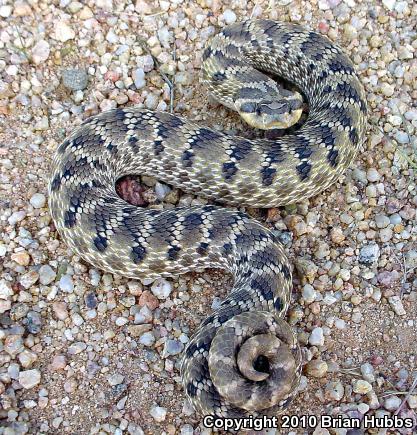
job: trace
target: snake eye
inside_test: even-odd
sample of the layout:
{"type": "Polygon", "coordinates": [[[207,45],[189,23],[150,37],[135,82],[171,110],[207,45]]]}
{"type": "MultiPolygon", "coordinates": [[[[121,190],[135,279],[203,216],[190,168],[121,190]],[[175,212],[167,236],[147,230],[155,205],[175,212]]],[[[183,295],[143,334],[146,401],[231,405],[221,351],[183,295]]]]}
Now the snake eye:
{"type": "Polygon", "coordinates": [[[240,106],[240,111],[244,113],[252,113],[257,112],[258,108],[258,106],[256,103],[252,102],[246,102],[240,106]]]}

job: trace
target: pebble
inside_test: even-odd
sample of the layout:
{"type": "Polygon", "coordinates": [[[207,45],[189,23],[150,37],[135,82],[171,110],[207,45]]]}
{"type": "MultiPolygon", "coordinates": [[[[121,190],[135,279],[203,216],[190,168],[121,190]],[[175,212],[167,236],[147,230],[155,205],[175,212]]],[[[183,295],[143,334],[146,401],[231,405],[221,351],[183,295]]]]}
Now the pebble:
{"type": "Polygon", "coordinates": [[[55,355],[51,363],[51,366],[52,370],[57,371],[59,371],[64,370],[67,364],[67,361],[65,355],[55,355]]]}
{"type": "Polygon", "coordinates": [[[319,327],[317,327],[312,330],[312,331],[309,338],[309,343],[314,346],[323,346],[325,341],[324,339],[323,328],[319,327]]]}
{"type": "Polygon", "coordinates": [[[306,371],[309,375],[317,378],[321,378],[325,376],[328,370],[328,365],[325,361],[319,360],[316,359],[309,362],[306,367],[306,371]]]}
{"type": "Polygon", "coordinates": [[[68,314],[67,306],[65,302],[54,302],[52,306],[55,316],[60,320],[64,320],[68,317],[69,313],[68,314]]]}
{"type": "Polygon", "coordinates": [[[34,208],[39,209],[44,207],[46,203],[46,197],[44,194],[40,193],[35,193],[30,199],[30,203],[34,208]]]}
{"type": "Polygon", "coordinates": [[[11,214],[11,215],[8,219],[8,223],[13,226],[17,223],[23,220],[26,216],[26,212],[24,211],[19,211],[11,214]]]}
{"type": "Polygon", "coordinates": [[[152,325],[148,324],[142,324],[138,325],[130,325],[128,326],[128,330],[129,334],[133,337],[139,337],[146,332],[150,331],[152,329],[152,325]]]}
{"type": "Polygon", "coordinates": [[[343,398],[344,394],[344,389],[343,384],[339,381],[332,381],[328,383],[327,382],[325,389],[325,394],[328,399],[336,401],[340,401],[343,398]]]}
{"type": "Polygon", "coordinates": [[[60,279],[59,284],[59,288],[63,291],[68,293],[72,293],[74,289],[74,286],[72,278],[70,275],[63,275],[60,279]]]}
{"type": "Polygon", "coordinates": [[[18,355],[18,358],[20,363],[24,368],[28,368],[33,365],[33,364],[38,358],[37,354],[27,349],[26,349],[18,355]]]}
{"type": "Polygon", "coordinates": [[[67,41],[75,38],[75,31],[64,21],[58,21],[55,25],[55,37],[58,41],[63,42],[67,42],[67,41]]]}
{"type": "Polygon", "coordinates": [[[56,277],[56,272],[48,265],[42,265],[39,270],[39,280],[42,285],[48,285],[54,281],[56,277]]]}
{"type": "Polygon", "coordinates": [[[7,335],[4,341],[4,349],[13,359],[18,354],[24,350],[23,341],[21,335],[13,334],[7,335]]]}
{"type": "Polygon", "coordinates": [[[115,386],[121,384],[124,380],[124,376],[116,373],[112,375],[107,378],[108,383],[112,386],[115,386]]]}
{"type": "Polygon", "coordinates": [[[152,332],[144,332],[146,333],[142,334],[139,340],[139,342],[145,346],[152,346],[155,342],[155,337],[152,332]]]}
{"type": "Polygon", "coordinates": [[[34,334],[38,334],[41,330],[42,325],[42,321],[41,317],[39,313],[35,311],[29,311],[26,316],[26,328],[29,333],[34,334]]]}
{"type": "Polygon", "coordinates": [[[156,196],[160,200],[162,200],[171,192],[171,188],[163,183],[157,182],[154,187],[156,196]]]}
{"type": "Polygon", "coordinates": [[[401,405],[402,401],[399,397],[395,396],[391,396],[384,400],[384,408],[389,411],[396,411],[399,407],[401,405]]]}
{"type": "Polygon", "coordinates": [[[79,313],[74,313],[72,316],[72,320],[73,324],[77,326],[81,326],[84,322],[84,320],[81,315],[77,314],[79,313]]]}
{"type": "Polygon", "coordinates": [[[394,10],[395,4],[396,4],[396,0],[382,0],[382,4],[386,7],[385,8],[391,11],[394,10]]]}
{"type": "Polygon", "coordinates": [[[12,6],[8,5],[4,5],[0,6],[0,17],[7,18],[11,15],[12,10],[12,6]]]}
{"type": "Polygon", "coordinates": [[[87,308],[92,309],[96,308],[97,304],[98,303],[97,298],[94,292],[89,292],[85,294],[84,300],[87,307],[87,308]]]}
{"type": "Polygon", "coordinates": [[[381,177],[378,171],[374,168],[369,168],[367,172],[367,177],[368,181],[372,182],[376,182],[380,180],[381,178],[381,177]]]}
{"type": "Polygon", "coordinates": [[[14,294],[11,283],[10,283],[2,278],[0,281],[0,299],[7,299],[14,294]]]}
{"type": "Polygon", "coordinates": [[[372,383],[375,381],[374,369],[372,365],[368,363],[363,363],[360,368],[362,375],[367,382],[372,383]]]}
{"type": "Polygon", "coordinates": [[[408,406],[412,409],[417,409],[417,395],[410,395],[408,398],[407,403],[408,401],[408,406]]]}
{"type": "Polygon", "coordinates": [[[226,10],[225,10],[222,16],[226,24],[232,24],[236,21],[237,17],[235,13],[232,10],[228,9],[226,10]]]}
{"type": "Polygon", "coordinates": [[[88,77],[87,72],[83,69],[73,68],[69,68],[71,69],[66,69],[62,71],[62,77],[63,85],[67,88],[73,91],[83,90],[87,87],[88,81],[88,77]]]}
{"type": "Polygon", "coordinates": [[[39,273],[33,270],[25,274],[20,277],[19,281],[22,286],[26,289],[28,289],[31,287],[38,281],[39,277],[39,273]]]}
{"type": "Polygon", "coordinates": [[[133,77],[132,76],[136,88],[139,89],[143,88],[146,84],[144,68],[138,68],[134,70],[133,77]]]}
{"type": "Polygon", "coordinates": [[[165,421],[167,412],[167,409],[159,406],[153,406],[150,410],[150,415],[152,416],[154,420],[158,422],[162,422],[165,421]]]}
{"type": "Polygon", "coordinates": [[[378,245],[376,244],[371,244],[369,245],[363,246],[360,250],[359,259],[359,263],[361,263],[369,266],[375,263],[379,258],[380,253],[380,249],[378,245]]]}
{"type": "Polygon", "coordinates": [[[310,304],[314,302],[315,301],[317,296],[317,292],[315,291],[314,287],[309,284],[305,284],[302,291],[302,296],[306,304],[310,304]]]}
{"type": "Polygon", "coordinates": [[[160,279],[155,280],[153,284],[151,286],[151,290],[152,292],[158,299],[163,300],[167,299],[171,293],[173,288],[172,283],[171,281],[168,281],[163,278],[158,278],[160,279]]]}
{"type": "Polygon", "coordinates": [[[30,261],[30,257],[27,252],[21,251],[11,255],[11,259],[20,265],[25,266],[27,266],[28,265],[30,261]]]}
{"type": "Polygon", "coordinates": [[[386,228],[390,223],[390,219],[389,217],[384,215],[379,214],[375,216],[375,221],[378,228],[386,228]]]}
{"type": "Polygon", "coordinates": [[[83,342],[75,342],[68,347],[68,352],[67,350],[68,355],[76,355],[82,353],[87,347],[87,345],[83,342]]]}
{"type": "Polygon", "coordinates": [[[406,314],[406,312],[404,308],[401,300],[399,296],[395,295],[388,298],[388,301],[391,307],[394,311],[396,315],[401,316],[407,315],[406,314]]]}
{"type": "Polygon", "coordinates": [[[358,394],[366,394],[372,391],[372,385],[368,382],[364,380],[356,380],[353,385],[353,391],[358,394]]]}
{"type": "Polygon", "coordinates": [[[50,53],[50,46],[48,42],[44,40],[40,40],[33,46],[32,51],[32,58],[33,62],[37,65],[41,64],[46,61],[49,57],[50,53]]]}
{"type": "Polygon", "coordinates": [[[158,300],[150,291],[146,290],[141,294],[139,298],[138,305],[141,307],[146,306],[152,311],[156,309],[159,305],[159,301],[158,300]]]}
{"type": "Polygon", "coordinates": [[[184,348],[184,344],[180,341],[179,340],[167,339],[165,343],[162,355],[164,357],[166,357],[180,354],[184,348]]]}
{"type": "Polygon", "coordinates": [[[30,389],[34,387],[40,383],[41,378],[41,374],[39,370],[35,369],[30,369],[32,370],[21,371],[19,374],[19,382],[23,388],[28,389],[30,389]]]}

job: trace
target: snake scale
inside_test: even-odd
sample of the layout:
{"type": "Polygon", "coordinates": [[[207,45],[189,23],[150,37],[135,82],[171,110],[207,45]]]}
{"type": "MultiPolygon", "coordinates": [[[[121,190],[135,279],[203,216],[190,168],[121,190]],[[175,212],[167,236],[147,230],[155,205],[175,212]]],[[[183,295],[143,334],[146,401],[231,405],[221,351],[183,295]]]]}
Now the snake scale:
{"type": "Polygon", "coordinates": [[[294,24],[264,20],[250,20],[228,26],[213,38],[203,53],[203,80],[214,97],[240,114],[250,124],[264,129],[288,126],[299,118],[301,93],[308,102],[310,113],[301,127],[277,139],[249,139],[229,135],[200,126],[174,115],[135,108],[118,108],[87,119],[57,148],[49,191],[50,210],[60,235],[73,250],[96,267],[132,278],[168,277],[200,268],[223,268],[234,275],[234,285],[227,298],[201,325],[187,344],[182,358],[181,373],[185,390],[197,410],[203,414],[221,417],[237,417],[278,413],[289,404],[297,389],[301,370],[301,355],[294,333],[284,319],[291,298],[292,278],[291,269],[282,247],[271,232],[242,212],[211,205],[159,210],[132,206],[119,197],[115,189],[116,180],[128,174],[146,174],[183,190],[230,205],[265,208],[294,203],[316,194],[330,186],[350,164],[363,140],[366,122],[366,105],[363,90],[351,62],[342,51],[325,37],[294,24]],[[279,76],[295,85],[300,92],[281,89],[269,75],[279,76]]]}

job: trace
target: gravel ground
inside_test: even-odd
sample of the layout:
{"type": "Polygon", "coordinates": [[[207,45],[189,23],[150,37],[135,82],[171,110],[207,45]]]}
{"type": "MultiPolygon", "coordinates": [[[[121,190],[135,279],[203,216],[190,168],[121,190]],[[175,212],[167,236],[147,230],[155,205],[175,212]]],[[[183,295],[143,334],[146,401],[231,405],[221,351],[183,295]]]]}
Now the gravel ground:
{"type": "MultiPolygon", "coordinates": [[[[317,30],[344,47],[356,65],[367,92],[370,113],[368,139],[351,170],[333,188],[302,204],[268,211],[246,210],[279,234],[295,267],[293,303],[289,318],[298,333],[306,364],[300,392],[286,414],[291,415],[380,416],[397,414],[417,420],[417,390],[413,391],[413,382],[417,377],[417,300],[416,147],[417,111],[413,104],[417,97],[416,28],[417,4],[410,1],[383,0],[379,2],[346,0],[281,1],[156,0],[0,1],[0,273],[0,434],[78,434],[209,433],[184,398],[178,368],[181,351],[194,330],[230,287],[231,278],[218,271],[189,274],[174,279],[140,283],[98,271],[72,254],[58,238],[47,209],[47,187],[52,153],[64,136],[87,116],[118,106],[132,105],[173,112],[226,131],[250,134],[236,116],[212,102],[198,83],[202,49],[207,39],[224,25],[249,16],[295,21],[317,30]],[[167,79],[176,85],[172,103],[167,79]]],[[[205,202],[143,176],[153,208],[205,202]]],[[[295,428],[276,431],[285,434],[362,434],[344,429],[295,428]]],[[[368,429],[365,433],[386,434],[387,429],[368,429]]],[[[417,433],[411,429],[389,433],[417,433]]]]}

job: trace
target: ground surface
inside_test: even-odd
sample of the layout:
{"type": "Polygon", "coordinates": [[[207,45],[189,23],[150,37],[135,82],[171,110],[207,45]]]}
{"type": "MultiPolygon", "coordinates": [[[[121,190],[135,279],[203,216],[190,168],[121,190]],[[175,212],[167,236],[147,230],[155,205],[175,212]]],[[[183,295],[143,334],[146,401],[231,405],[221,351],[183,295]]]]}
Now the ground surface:
{"type": "MultiPolygon", "coordinates": [[[[416,420],[417,393],[411,394],[417,374],[417,237],[416,208],[417,204],[415,139],[417,111],[411,103],[417,99],[416,3],[391,0],[380,2],[326,0],[314,1],[147,1],[34,1],[0,2],[0,273],[0,433],[9,435],[24,433],[73,434],[210,433],[185,400],[178,371],[181,350],[193,331],[231,286],[230,278],[215,270],[144,284],[100,272],[76,257],[61,243],[47,211],[47,185],[53,151],[66,134],[87,116],[114,107],[134,104],[153,109],[170,110],[170,93],[164,75],[176,84],[172,111],[222,130],[249,134],[236,116],[210,101],[197,81],[205,40],[227,23],[250,16],[294,21],[321,32],[344,47],[356,65],[367,94],[370,113],[369,137],[351,170],[333,187],[306,203],[267,212],[248,211],[279,234],[295,267],[292,311],[289,316],[298,334],[307,363],[299,395],[287,411],[288,415],[380,416],[397,414],[416,420]],[[159,61],[157,66],[144,47],[159,61]]],[[[150,179],[144,180],[168,205],[178,203],[178,192],[150,179]]],[[[287,428],[278,433],[347,434],[346,429],[287,428]]],[[[203,202],[188,195],[179,195],[182,204],[203,202]]],[[[366,433],[386,434],[386,429],[366,429],[366,433]]],[[[411,430],[391,433],[416,433],[411,430]]]]}

